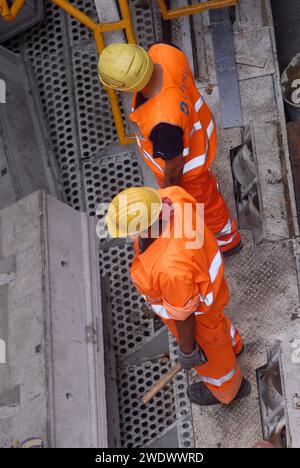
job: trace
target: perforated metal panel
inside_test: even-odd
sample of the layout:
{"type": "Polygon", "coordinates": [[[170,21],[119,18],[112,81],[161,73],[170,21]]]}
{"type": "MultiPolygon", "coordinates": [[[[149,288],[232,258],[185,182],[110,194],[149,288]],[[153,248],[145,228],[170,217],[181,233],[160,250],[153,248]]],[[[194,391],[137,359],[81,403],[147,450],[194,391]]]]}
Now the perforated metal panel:
{"type": "Polygon", "coordinates": [[[141,297],[133,287],[130,281],[129,274],[129,268],[134,256],[132,245],[127,244],[123,246],[118,246],[105,250],[100,250],[100,267],[101,275],[108,274],[111,282],[111,304],[113,317],[112,318],[114,337],[114,345],[115,353],[117,358],[123,358],[139,344],[154,333],[153,321],[143,315],[142,310],[142,301],[141,297]]]}
{"type": "Polygon", "coordinates": [[[142,186],[143,182],[141,170],[139,166],[136,154],[133,152],[120,154],[112,157],[105,157],[98,160],[87,161],[83,163],[83,170],[86,190],[87,208],[90,215],[95,215],[97,208],[100,203],[109,203],[115,195],[117,195],[120,191],[133,186],[142,186]]]}
{"type": "Polygon", "coordinates": [[[57,159],[65,189],[67,200],[75,209],[82,209],[84,205],[81,188],[80,150],[77,137],[77,131],[76,110],[72,93],[73,86],[72,71],[70,65],[70,54],[67,41],[65,15],[61,10],[49,1],[45,2],[45,21],[25,34],[21,40],[23,52],[32,64],[37,81],[54,148],[55,155],[57,159]]]}
{"type": "Polygon", "coordinates": [[[161,361],[149,362],[139,365],[131,365],[121,371],[119,383],[120,404],[121,426],[121,433],[122,445],[125,447],[142,447],[151,440],[159,436],[166,428],[174,423],[176,419],[176,413],[174,397],[172,389],[172,384],[167,385],[163,390],[159,392],[153,400],[145,407],[140,400],[140,396],[146,392],[170,367],[170,361],[161,361]]]}
{"type": "Polygon", "coordinates": [[[151,6],[154,2],[142,0],[130,0],[129,2],[134,23],[135,23],[135,30],[138,44],[147,49],[155,42],[159,40],[159,36],[161,33],[160,24],[159,20],[154,23],[154,14],[157,14],[157,11],[152,9],[151,6]],[[157,28],[154,27],[157,25],[157,28]]]}
{"type": "MultiPolygon", "coordinates": [[[[77,46],[82,42],[89,42],[93,40],[93,35],[91,31],[87,27],[77,20],[69,15],[68,14],[67,21],[69,26],[70,34],[70,41],[72,46],[77,46]]],[[[72,0],[72,4],[77,8],[87,14],[90,18],[96,22],[98,21],[97,11],[96,10],[95,3],[91,0],[72,0]]]]}
{"type": "MultiPolygon", "coordinates": [[[[177,424],[179,446],[185,448],[193,447],[194,443],[193,428],[191,416],[191,405],[186,393],[189,372],[183,370],[176,375],[177,376],[173,379],[172,384],[175,400],[175,405],[177,424]]],[[[170,333],[169,336],[170,358],[174,364],[177,358],[178,347],[175,339],[170,333]]],[[[192,374],[195,371],[191,371],[192,374]]]]}

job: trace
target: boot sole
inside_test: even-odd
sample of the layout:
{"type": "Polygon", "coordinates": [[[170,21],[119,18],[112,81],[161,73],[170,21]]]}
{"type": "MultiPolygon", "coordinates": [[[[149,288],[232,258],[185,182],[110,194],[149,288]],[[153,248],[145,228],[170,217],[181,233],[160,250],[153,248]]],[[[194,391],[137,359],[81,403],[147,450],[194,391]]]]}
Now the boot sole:
{"type": "Polygon", "coordinates": [[[243,248],[243,245],[242,241],[240,243],[231,249],[227,251],[223,252],[222,253],[224,258],[227,258],[239,253],[243,248]]]}

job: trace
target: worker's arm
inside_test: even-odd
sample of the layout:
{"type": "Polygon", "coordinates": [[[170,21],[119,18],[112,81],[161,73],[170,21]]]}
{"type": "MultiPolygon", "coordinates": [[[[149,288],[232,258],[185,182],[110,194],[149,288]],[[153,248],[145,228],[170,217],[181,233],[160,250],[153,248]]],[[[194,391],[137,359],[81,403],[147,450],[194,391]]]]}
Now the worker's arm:
{"type": "Polygon", "coordinates": [[[176,321],[176,326],[178,334],[178,344],[180,349],[182,353],[187,355],[193,352],[195,348],[195,314],[191,314],[186,320],[182,321],[176,321]]]}
{"type": "Polygon", "coordinates": [[[184,161],[183,155],[182,154],[180,155],[175,157],[171,159],[165,161],[164,180],[164,188],[171,186],[181,185],[180,184],[180,183],[183,171],[184,161]]]}
{"type": "MultiPolygon", "coordinates": [[[[180,261],[172,267],[174,265],[169,265],[168,272],[170,270],[174,273],[170,276],[163,273],[160,277],[160,285],[163,292],[163,304],[170,318],[175,321],[177,331],[178,355],[178,360],[184,369],[191,369],[205,363],[205,357],[196,340],[196,313],[199,309],[199,296],[198,287],[194,280],[192,269],[189,265],[182,257],[180,261]]],[[[178,256],[185,254],[179,251],[178,256]]]]}
{"type": "Polygon", "coordinates": [[[199,345],[195,339],[195,315],[193,312],[186,320],[182,321],[176,321],[176,326],[178,334],[178,343],[179,347],[178,356],[178,360],[182,367],[187,370],[197,367],[204,364],[208,360],[199,345]]]}

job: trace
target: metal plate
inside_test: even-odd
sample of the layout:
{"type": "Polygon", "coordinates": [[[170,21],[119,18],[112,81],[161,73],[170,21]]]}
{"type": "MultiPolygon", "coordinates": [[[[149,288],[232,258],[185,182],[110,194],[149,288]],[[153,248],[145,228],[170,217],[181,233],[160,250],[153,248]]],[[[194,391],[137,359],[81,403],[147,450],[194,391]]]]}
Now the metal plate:
{"type": "Polygon", "coordinates": [[[219,9],[217,10],[210,10],[209,14],[211,23],[211,31],[214,49],[215,62],[221,105],[221,115],[223,128],[229,128],[243,126],[242,113],[241,109],[239,88],[235,62],[234,48],[231,24],[229,18],[229,14],[227,9],[219,9]]]}

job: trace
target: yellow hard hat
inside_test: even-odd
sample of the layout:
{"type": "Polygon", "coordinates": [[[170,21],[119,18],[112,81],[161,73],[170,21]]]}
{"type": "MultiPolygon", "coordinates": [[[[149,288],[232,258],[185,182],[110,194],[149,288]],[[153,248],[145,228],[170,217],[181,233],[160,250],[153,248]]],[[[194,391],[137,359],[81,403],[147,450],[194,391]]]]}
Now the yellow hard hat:
{"type": "Polygon", "coordinates": [[[158,218],[162,208],[162,201],[160,196],[157,191],[149,187],[132,187],[121,192],[113,199],[108,209],[106,217],[106,223],[109,232],[112,237],[128,237],[136,235],[144,231],[154,223],[158,218]]]}
{"type": "Polygon", "coordinates": [[[148,84],[153,72],[153,63],[150,57],[142,47],[134,44],[122,44],[112,44],[106,47],[101,54],[99,59],[98,68],[99,77],[102,84],[106,87],[125,92],[136,92],[140,91],[148,84]]]}

